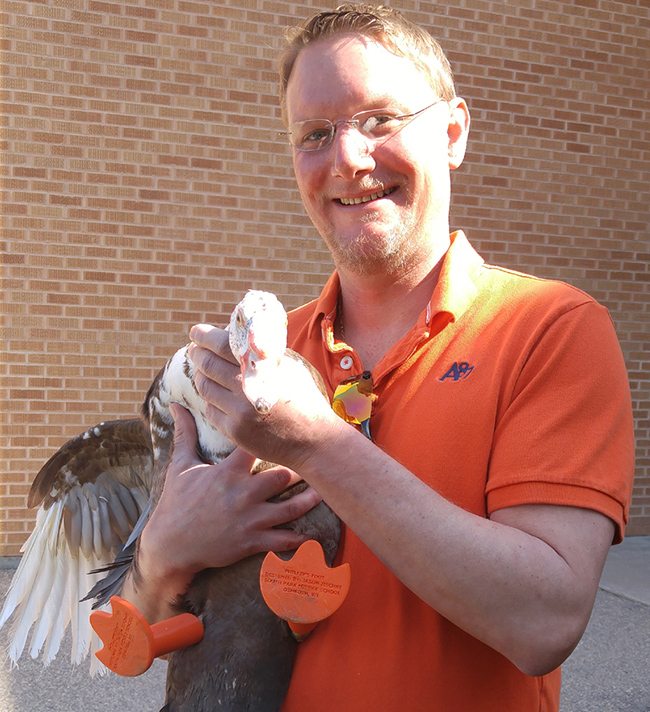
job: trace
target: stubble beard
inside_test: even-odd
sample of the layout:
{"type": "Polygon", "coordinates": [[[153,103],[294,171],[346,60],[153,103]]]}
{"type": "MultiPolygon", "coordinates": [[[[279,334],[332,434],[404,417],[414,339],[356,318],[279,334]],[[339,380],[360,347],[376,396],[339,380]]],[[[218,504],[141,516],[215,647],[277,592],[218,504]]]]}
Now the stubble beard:
{"type": "Polygon", "coordinates": [[[371,213],[363,221],[368,228],[362,227],[356,237],[343,239],[336,236],[332,231],[324,237],[337,267],[364,277],[373,275],[400,272],[413,256],[417,244],[415,219],[410,215],[407,221],[394,226],[379,237],[371,228],[376,219],[371,213]]]}

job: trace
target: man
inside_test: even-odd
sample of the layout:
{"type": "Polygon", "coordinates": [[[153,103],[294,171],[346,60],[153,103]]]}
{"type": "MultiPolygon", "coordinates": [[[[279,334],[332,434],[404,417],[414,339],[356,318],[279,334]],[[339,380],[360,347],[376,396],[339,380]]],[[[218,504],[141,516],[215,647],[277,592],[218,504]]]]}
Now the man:
{"type": "Polygon", "coordinates": [[[470,120],[466,103],[455,95],[450,69],[438,45],[427,34],[389,9],[346,5],[311,19],[291,40],[281,67],[283,110],[291,141],[296,179],[307,212],[332,253],[336,271],[318,299],[290,315],[290,341],[322,372],[331,394],[342,381],[368,373],[374,396],[368,437],[337,416],[315,393],[292,391],[266,416],[259,416],[245,400],[223,330],[199,325],[191,331],[198,390],[210,405],[210,419],[242,447],[220,466],[203,465],[195,459],[193,419],[176,407],[176,450],[161,501],[143,534],[140,563],[145,583],[126,591],[151,620],[162,617],[200,568],[225,565],[258,551],[296,547],[294,535],[273,527],[303,514],[322,496],[346,524],[339,559],[351,563],[353,582],[346,604],[301,644],[284,710],[493,712],[559,709],[559,666],[577,644],[588,621],[608,546],[622,537],[631,486],[632,460],[631,406],[623,361],[607,311],[577,289],[486,265],[460,232],[449,234],[450,172],[463,161],[470,120]],[[284,504],[266,502],[297,475],[314,487],[284,504]],[[248,452],[284,466],[250,478],[248,452]],[[175,506],[182,489],[185,512],[175,506]]]}

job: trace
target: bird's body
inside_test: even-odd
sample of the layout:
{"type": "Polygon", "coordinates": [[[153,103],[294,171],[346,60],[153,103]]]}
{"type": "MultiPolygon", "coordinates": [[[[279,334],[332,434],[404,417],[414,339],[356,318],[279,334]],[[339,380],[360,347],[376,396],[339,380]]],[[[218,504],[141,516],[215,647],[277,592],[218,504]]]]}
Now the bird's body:
{"type": "MultiPolygon", "coordinates": [[[[192,366],[186,347],[179,349],[155,378],[145,398],[141,418],[100,423],[67,443],[40,469],[29,496],[29,506],[39,506],[36,527],[23,549],[24,554],[0,614],[0,627],[14,614],[13,637],[9,653],[15,663],[22,653],[32,625],[31,657],[42,655],[45,665],[53,659],[69,622],[73,633],[72,661],[79,663],[87,655],[92,635],[88,621],[90,601],[78,602],[95,583],[90,595],[102,603],[118,591],[137,551],[137,539],[160,496],[173,444],[173,420],[168,406],[175,401],[188,409],[195,418],[202,459],[217,464],[233,450],[232,443],[207,422],[205,404],[194,387],[192,366]],[[108,575],[88,572],[108,566],[108,575]]],[[[280,708],[288,684],[296,643],[285,624],[265,606],[258,588],[262,553],[225,568],[204,570],[193,579],[183,605],[202,619],[206,632],[201,643],[169,655],[166,712],[221,710],[271,712],[280,708]]],[[[250,291],[233,313],[229,329],[231,348],[241,362],[244,392],[260,412],[268,411],[280,396],[278,384],[284,378],[317,378],[311,367],[286,348],[286,314],[272,294],[250,291]]],[[[339,522],[323,502],[290,526],[321,542],[331,564],[338,546],[339,522]]]]}

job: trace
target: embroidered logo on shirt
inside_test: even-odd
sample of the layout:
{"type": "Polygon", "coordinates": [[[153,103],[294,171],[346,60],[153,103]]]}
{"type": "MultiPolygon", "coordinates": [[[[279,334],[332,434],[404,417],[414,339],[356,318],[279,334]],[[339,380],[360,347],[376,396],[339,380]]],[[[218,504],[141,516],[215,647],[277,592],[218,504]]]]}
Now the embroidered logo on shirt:
{"type": "Polygon", "coordinates": [[[442,382],[452,378],[455,383],[466,378],[470,375],[474,368],[474,366],[464,361],[460,362],[456,361],[449,368],[443,376],[438,379],[442,382]]]}

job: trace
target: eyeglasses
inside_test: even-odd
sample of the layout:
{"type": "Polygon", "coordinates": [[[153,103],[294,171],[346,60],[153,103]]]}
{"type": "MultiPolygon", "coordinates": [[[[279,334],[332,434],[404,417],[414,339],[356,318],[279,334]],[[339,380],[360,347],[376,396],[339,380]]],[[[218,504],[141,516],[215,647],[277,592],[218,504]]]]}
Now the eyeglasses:
{"type": "Polygon", "coordinates": [[[429,105],[415,112],[407,114],[400,114],[397,110],[389,108],[375,109],[358,112],[349,119],[343,119],[333,122],[328,119],[314,119],[290,124],[288,134],[291,144],[298,150],[307,152],[321,150],[328,147],[332,142],[339,125],[353,126],[366,138],[372,140],[388,139],[409,122],[425,111],[443,101],[442,97],[429,105]]]}

